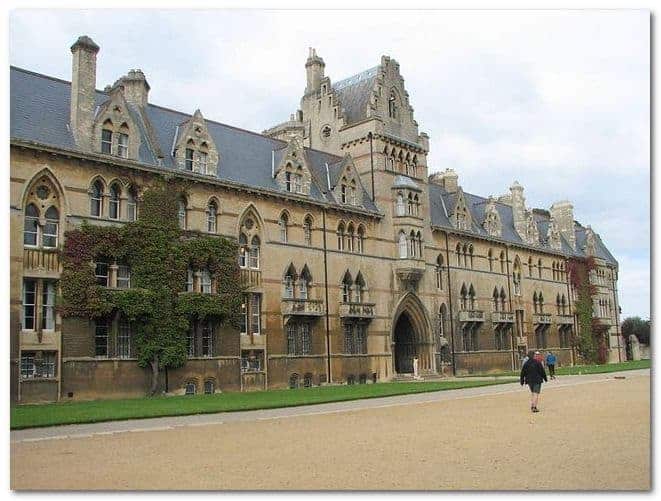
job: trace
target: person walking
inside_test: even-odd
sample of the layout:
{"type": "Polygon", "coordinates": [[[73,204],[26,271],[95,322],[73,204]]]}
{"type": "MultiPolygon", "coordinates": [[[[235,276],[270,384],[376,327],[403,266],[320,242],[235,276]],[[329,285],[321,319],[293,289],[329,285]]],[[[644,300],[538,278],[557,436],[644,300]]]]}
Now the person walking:
{"type": "Polygon", "coordinates": [[[538,408],[537,408],[542,382],[547,382],[547,377],[543,366],[540,361],[536,358],[532,350],[529,354],[529,359],[522,367],[520,375],[520,385],[528,384],[531,394],[531,412],[539,412],[538,408]]]}
{"type": "Polygon", "coordinates": [[[555,355],[550,351],[547,353],[546,360],[546,364],[549,370],[549,374],[551,379],[555,379],[555,367],[557,359],[555,355]]]}

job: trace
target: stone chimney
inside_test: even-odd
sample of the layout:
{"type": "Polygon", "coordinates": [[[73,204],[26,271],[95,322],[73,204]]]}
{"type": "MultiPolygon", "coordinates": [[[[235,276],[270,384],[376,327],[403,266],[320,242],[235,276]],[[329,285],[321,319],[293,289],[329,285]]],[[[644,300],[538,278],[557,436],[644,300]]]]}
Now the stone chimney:
{"type": "Polygon", "coordinates": [[[527,219],[527,212],[525,204],[525,198],[523,194],[524,189],[516,180],[510,187],[510,194],[514,225],[518,234],[525,240],[527,219]]]}
{"type": "Polygon", "coordinates": [[[128,104],[143,108],[147,107],[150,87],[142,70],[138,69],[135,70],[131,69],[127,75],[120,78],[114,85],[123,87],[123,95],[128,104]]]}
{"type": "Polygon", "coordinates": [[[429,182],[437,184],[444,188],[448,193],[454,193],[458,191],[458,176],[453,169],[448,168],[444,171],[431,174],[428,178],[429,182]]]}
{"type": "Polygon", "coordinates": [[[100,48],[89,36],[80,36],[76,42],[71,46],[72,58],[72,70],[70,120],[70,127],[76,143],[82,149],[91,149],[92,129],[96,104],[95,96],[96,90],[96,57],[100,48]]]}
{"type": "Polygon", "coordinates": [[[315,48],[309,48],[309,56],[305,65],[307,77],[307,84],[305,94],[309,94],[320,90],[320,85],[321,81],[324,77],[324,73],[325,63],[321,57],[317,56],[315,48]]]}
{"type": "Polygon", "coordinates": [[[573,205],[568,201],[560,201],[553,204],[550,209],[550,213],[558,229],[572,249],[576,250],[576,242],[574,224],[573,205]]]}

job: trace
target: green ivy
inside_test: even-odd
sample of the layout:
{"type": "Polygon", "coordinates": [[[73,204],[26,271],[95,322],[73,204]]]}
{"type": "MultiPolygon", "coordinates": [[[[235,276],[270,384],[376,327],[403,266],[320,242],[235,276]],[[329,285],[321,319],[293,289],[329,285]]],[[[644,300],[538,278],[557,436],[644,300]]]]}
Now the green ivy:
{"type": "Polygon", "coordinates": [[[192,322],[208,319],[236,327],[240,319],[243,292],[237,260],[237,244],[225,238],[196,232],[184,232],[178,227],[177,208],[178,197],[187,190],[181,183],[166,179],[159,181],[144,192],[138,220],[119,227],[101,227],[84,224],[78,229],[66,232],[62,258],[63,268],[59,309],[64,317],[97,318],[118,311],[124,314],[133,324],[139,365],[152,368],[152,393],[156,392],[159,370],[179,367],[186,362],[186,335],[192,322]],[[96,285],[93,262],[99,259],[121,262],[131,267],[131,290],[112,290],[96,285]],[[188,266],[194,269],[206,268],[217,281],[217,294],[183,293],[188,266]]]}
{"type": "Polygon", "coordinates": [[[568,270],[571,284],[578,294],[575,303],[575,308],[578,319],[578,330],[574,338],[574,344],[579,354],[586,363],[606,363],[606,353],[605,334],[607,327],[600,323],[593,315],[593,299],[596,294],[596,287],[588,281],[590,273],[596,266],[593,258],[589,257],[585,259],[570,259],[568,263],[568,270]]]}

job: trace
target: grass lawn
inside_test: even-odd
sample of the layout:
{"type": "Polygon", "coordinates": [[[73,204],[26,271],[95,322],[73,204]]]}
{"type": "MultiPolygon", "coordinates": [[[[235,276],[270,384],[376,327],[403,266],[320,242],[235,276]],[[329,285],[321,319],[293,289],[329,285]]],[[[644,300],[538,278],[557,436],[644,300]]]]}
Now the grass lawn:
{"type": "MultiPolygon", "coordinates": [[[[630,370],[649,368],[651,367],[651,360],[645,360],[631,361],[619,363],[596,365],[581,365],[560,367],[556,367],[556,375],[567,375],[590,374],[605,373],[630,370]]],[[[472,377],[493,376],[518,376],[519,372],[508,371],[508,372],[481,374],[472,374],[464,376],[468,378],[472,377]]]]}
{"type": "Polygon", "coordinates": [[[277,408],[416,393],[439,391],[492,385],[511,382],[515,379],[494,381],[447,381],[396,383],[386,383],[316,387],[291,390],[276,390],[248,393],[230,393],[207,395],[141,398],[132,399],[87,401],[32,405],[11,406],[10,428],[15,429],[47,426],[157,417],[277,408]]]}

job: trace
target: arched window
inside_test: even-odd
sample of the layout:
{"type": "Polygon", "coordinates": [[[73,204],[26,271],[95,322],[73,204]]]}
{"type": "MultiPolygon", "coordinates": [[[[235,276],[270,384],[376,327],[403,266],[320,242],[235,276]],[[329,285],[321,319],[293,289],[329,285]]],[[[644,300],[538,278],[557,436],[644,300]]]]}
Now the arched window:
{"type": "Polygon", "coordinates": [[[312,278],[307,265],[305,265],[298,279],[298,297],[307,301],[308,297],[310,283],[312,282],[312,278]]]}
{"type": "Polygon", "coordinates": [[[420,231],[418,231],[416,235],[417,249],[417,254],[419,258],[423,258],[423,251],[422,236],[420,231]]]}
{"type": "Polygon", "coordinates": [[[533,275],[533,269],[534,265],[533,264],[532,257],[529,257],[528,262],[528,267],[529,277],[532,277],[533,275]]]}
{"type": "Polygon", "coordinates": [[[342,205],[347,203],[347,181],[346,177],[343,177],[341,181],[340,192],[340,197],[342,205]]]}
{"type": "Polygon", "coordinates": [[[501,273],[505,273],[506,267],[506,260],[504,251],[501,251],[500,256],[500,269],[501,273]]]}
{"type": "Polygon", "coordinates": [[[364,228],[361,224],[358,228],[357,233],[357,242],[356,240],[357,246],[356,251],[361,254],[364,252],[364,246],[365,230],[364,228]]]}
{"type": "Polygon", "coordinates": [[[298,374],[294,373],[290,375],[289,382],[289,388],[291,389],[295,389],[299,388],[299,378],[298,374]]]}
{"type": "Polygon", "coordinates": [[[294,283],[296,279],[296,275],[295,268],[291,264],[285,273],[283,280],[283,298],[290,299],[294,299],[294,283]]]}
{"type": "Polygon", "coordinates": [[[364,299],[364,292],[366,285],[362,275],[363,274],[359,272],[356,279],[353,291],[354,291],[353,302],[362,303],[364,299]]]}
{"type": "Polygon", "coordinates": [[[202,142],[199,149],[198,154],[198,160],[199,172],[203,174],[209,174],[208,167],[208,152],[209,150],[207,142],[202,142]]]}
{"type": "Polygon", "coordinates": [[[352,297],[351,296],[351,292],[353,281],[350,272],[346,271],[342,281],[342,300],[345,304],[351,302],[352,297]]]}
{"type": "Polygon", "coordinates": [[[462,310],[466,310],[468,306],[468,294],[467,289],[465,283],[463,283],[460,292],[460,306],[462,310]]]}
{"type": "Polygon", "coordinates": [[[499,294],[497,288],[494,288],[493,295],[493,311],[498,312],[499,310],[500,303],[499,298],[499,294]]]}
{"type": "Polygon", "coordinates": [[[414,155],[414,156],[411,163],[411,175],[415,177],[417,177],[417,156],[414,155]]]}
{"type": "Polygon", "coordinates": [[[415,232],[412,229],[409,236],[409,248],[408,252],[409,256],[414,258],[417,257],[417,244],[415,232]]]}
{"type": "Polygon", "coordinates": [[[469,305],[471,310],[475,309],[475,293],[472,283],[469,288],[468,295],[469,305]]]}
{"type": "Polygon", "coordinates": [[[110,219],[119,219],[120,217],[121,191],[120,187],[117,183],[113,183],[110,187],[109,211],[108,215],[110,219]]]}
{"type": "Polygon", "coordinates": [[[352,179],[350,183],[350,201],[351,205],[357,205],[357,196],[356,181],[352,179]]]}
{"type": "Polygon", "coordinates": [[[413,201],[413,197],[411,193],[409,193],[408,196],[407,213],[408,215],[412,215],[413,213],[413,207],[414,203],[413,201]]]}
{"type": "Polygon", "coordinates": [[[343,222],[340,222],[338,226],[337,235],[337,248],[342,251],[344,250],[345,232],[345,227],[343,222]]]}
{"type": "Polygon", "coordinates": [[[354,235],[354,228],[353,223],[349,223],[348,227],[347,228],[347,245],[349,253],[354,251],[355,236],[354,235]]]}
{"type": "Polygon", "coordinates": [[[500,293],[501,311],[506,311],[506,296],[503,288],[501,287],[500,293]]]}
{"type": "Polygon", "coordinates": [[[304,232],[304,239],[305,243],[308,247],[312,245],[312,226],[313,222],[311,216],[308,215],[304,220],[304,224],[303,228],[304,232]]]}
{"type": "Polygon", "coordinates": [[[56,248],[58,244],[59,211],[56,207],[52,206],[46,210],[45,217],[45,223],[43,233],[43,247],[48,248],[56,248]]]}
{"type": "Polygon", "coordinates": [[[306,373],[304,377],[304,381],[303,386],[306,388],[312,387],[313,385],[313,377],[311,373],[306,373]]]}
{"type": "Polygon", "coordinates": [[[187,226],[187,202],[185,197],[181,196],[178,201],[178,210],[177,214],[179,227],[185,230],[187,226]]]}
{"type": "Polygon", "coordinates": [[[248,243],[246,235],[244,233],[240,233],[238,242],[239,244],[239,266],[242,268],[246,268],[248,265],[248,243]]]}
{"type": "Polygon", "coordinates": [[[540,314],[543,313],[544,301],[542,293],[540,292],[538,297],[539,307],[539,312],[540,314]]]}
{"type": "Polygon", "coordinates": [[[259,269],[260,265],[260,241],[259,237],[255,235],[251,240],[251,244],[249,250],[249,264],[250,268],[255,269],[259,269]]]}
{"type": "Polygon", "coordinates": [[[395,93],[393,89],[390,94],[388,101],[388,116],[393,119],[397,119],[397,98],[395,93]]]}
{"type": "Polygon", "coordinates": [[[137,198],[135,188],[132,186],[130,186],[127,191],[127,203],[126,201],[127,219],[129,221],[135,221],[137,218],[137,198]]]}
{"type": "Polygon", "coordinates": [[[466,267],[468,267],[468,248],[466,244],[465,243],[462,247],[463,262],[463,266],[466,267]]]}
{"type": "Polygon", "coordinates": [[[286,243],[288,240],[288,217],[286,213],[282,213],[279,219],[279,223],[280,241],[286,243]]]}
{"type": "Polygon", "coordinates": [[[514,294],[520,297],[521,293],[521,265],[518,256],[516,256],[513,267],[513,273],[512,271],[513,278],[514,294]]]}
{"type": "Polygon", "coordinates": [[[414,212],[416,216],[419,216],[420,212],[420,204],[418,195],[416,194],[413,199],[414,207],[414,212]]]}
{"type": "Polygon", "coordinates": [[[487,257],[490,271],[493,271],[493,252],[491,248],[488,251],[487,257]]]}
{"type": "Polygon", "coordinates": [[[558,293],[556,297],[556,302],[557,314],[561,314],[561,303],[560,296],[558,293]]]}
{"type": "Polygon", "coordinates": [[[537,313],[538,311],[538,297],[536,291],[533,294],[533,299],[534,313],[537,313]]]}
{"type": "Polygon", "coordinates": [[[39,211],[36,206],[30,203],[25,209],[24,224],[24,245],[29,246],[38,246],[39,211]]]}
{"type": "Polygon", "coordinates": [[[117,145],[117,156],[124,158],[128,158],[129,134],[129,129],[127,124],[123,123],[119,128],[117,145]]]}
{"type": "Polygon", "coordinates": [[[437,258],[436,265],[436,281],[437,289],[442,290],[443,288],[443,266],[444,262],[442,254],[439,254],[437,258]]]}
{"type": "Polygon", "coordinates": [[[404,200],[404,197],[402,193],[398,193],[397,195],[396,208],[396,215],[399,216],[404,216],[406,211],[404,200]]]}
{"type": "Polygon", "coordinates": [[[442,304],[440,308],[439,321],[439,333],[440,337],[445,337],[445,335],[447,331],[447,309],[445,304],[442,304]]]}
{"type": "Polygon", "coordinates": [[[184,163],[185,169],[192,172],[193,170],[194,164],[195,142],[190,138],[186,145],[185,156],[184,163]]]}
{"type": "Polygon", "coordinates": [[[217,233],[217,214],[218,208],[216,202],[213,200],[211,200],[208,205],[207,210],[207,232],[212,233],[217,233]]]}
{"type": "Polygon", "coordinates": [[[105,154],[112,154],[112,144],[113,126],[111,121],[108,118],[103,124],[102,128],[101,139],[101,152],[105,154]]]}
{"type": "Polygon", "coordinates": [[[472,269],[474,265],[473,257],[474,257],[472,244],[468,246],[468,251],[470,263],[470,268],[472,269]]]}
{"type": "Polygon", "coordinates": [[[101,180],[96,180],[92,185],[90,193],[90,212],[91,216],[101,217],[103,210],[103,198],[104,186],[101,180]]]}
{"type": "Polygon", "coordinates": [[[457,266],[461,266],[461,254],[462,256],[461,248],[461,244],[459,243],[458,242],[455,250],[457,263],[457,266]]]}
{"type": "Polygon", "coordinates": [[[406,234],[402,231],[400,231],[399,236],[398,242],[399,250],[399,257],[403,259],[407,258],[408,256],[408,248],[407,250],[408,244],[406,234]]]}
{"type": "Polygon", "coordinates": [[[542,278],[542,274],[543,270],[542,260],[540,258],[538,261],[538,277],[541,278],[542,278]]]}
{"type": "Polygon", "coordinates": [[[561,308],[563,316],[566,312],[567,303],[565,295],[563,294],[561,298],[561,308]]]}

